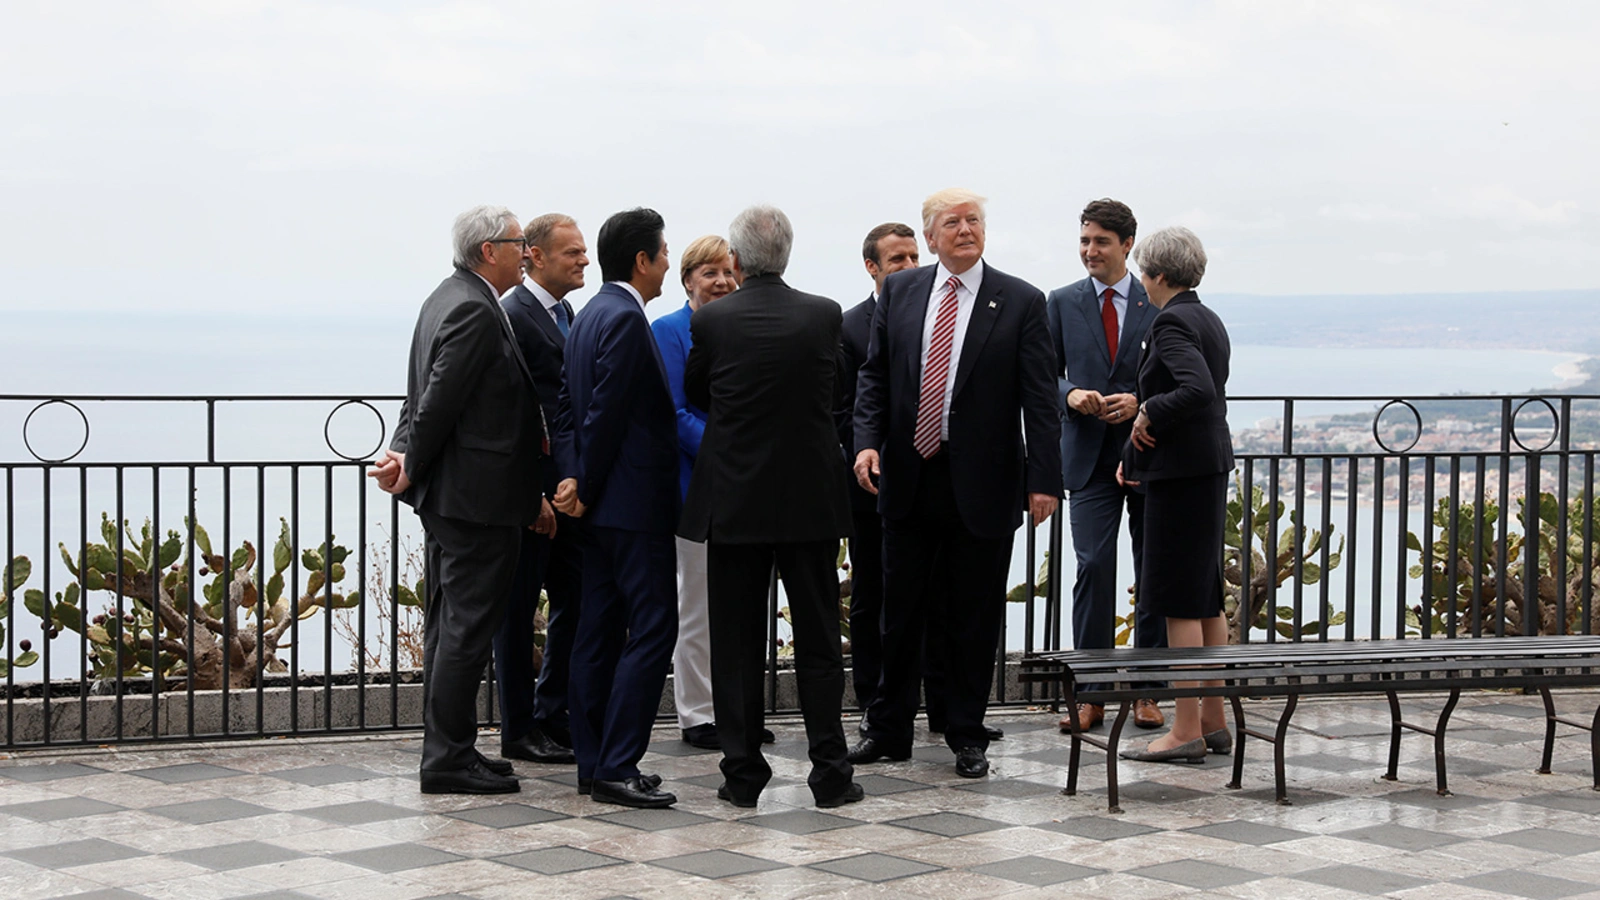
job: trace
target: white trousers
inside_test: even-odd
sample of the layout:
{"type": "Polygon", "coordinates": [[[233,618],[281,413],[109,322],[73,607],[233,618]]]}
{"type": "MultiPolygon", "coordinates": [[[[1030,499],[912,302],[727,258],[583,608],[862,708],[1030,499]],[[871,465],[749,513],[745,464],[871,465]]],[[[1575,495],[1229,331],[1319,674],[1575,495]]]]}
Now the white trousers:
{"type": "Polygon", "coordinates": [[[707,548],[705,544],[676,537],[679,628],[673,660],[674,674],[674,701],[679,727],[685,729],[714,721],[710,660],[709,614],[707,588],[707,548]]]}

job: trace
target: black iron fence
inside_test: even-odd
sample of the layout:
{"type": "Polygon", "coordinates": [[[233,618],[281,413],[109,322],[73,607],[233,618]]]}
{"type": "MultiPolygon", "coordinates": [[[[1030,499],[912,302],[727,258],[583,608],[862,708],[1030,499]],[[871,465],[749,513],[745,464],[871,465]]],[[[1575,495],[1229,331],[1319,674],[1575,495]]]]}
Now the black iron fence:
{"type": "MultiPolygon", "coordinates": [[[[0,537],[0,640],[4,705],[0,747],[415,729],[421,721],[421,533],[414,516],[364,478],[365,461],[383,447],[400,398],[327,396],[0,396],[0,477],[4,500],[0,537]]],[[[1228,613],[1236,640],[1328,640],[1595,632],[1595,453],[1600,450],[1600,395],[1232,398],[1239,463],[1229,505],[1226,556],[1228,613]]],[[[1015,684],[1016,655],[1071,645],[1064,612],[1073,574],[1062,515],[1018,541],[1008,635],[998,649],[997,702],[1034,703],[1033,687],[1015,684]]],[[[779,614],[782,598],[775,584],[767,701],[775,712],[792,703],[779,614]]],[[[491,684],[480,696],[483,723],[494,724],[491,684]]]]}

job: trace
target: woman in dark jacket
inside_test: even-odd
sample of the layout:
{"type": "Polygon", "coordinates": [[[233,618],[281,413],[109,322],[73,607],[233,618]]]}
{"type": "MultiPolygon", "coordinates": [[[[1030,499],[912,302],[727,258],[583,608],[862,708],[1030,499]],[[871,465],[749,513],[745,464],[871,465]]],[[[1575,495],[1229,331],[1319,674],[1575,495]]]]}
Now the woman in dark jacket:
{"type": "MultiPolygon", "coordinates": [[[[1228,632],[1223,613],[1223,535],[1228,476],[1234,465],[1224,390],[1229,371],[1230,342],[1222,322],[1193,292],[1205,272],[1206,256],[1199,239],[1187,228],[1173,227],[1149,235],[1133,253],[1151,302],[1161,310],[1150,326],[1138,372],[1139,409],[1119,477],[1145,485],[1143,566],[1138,579],[1138,603],[1167,618],[1168,643],[1174,648],[1227,644],[1228,632]]],[[[1173,728],[1142,751],[1123,751],[1123,757],[1146,761],[1201,762],[1209,751],[1224,753],[1232,751],[1221,698],[1178,698],[1173,728]]]]}

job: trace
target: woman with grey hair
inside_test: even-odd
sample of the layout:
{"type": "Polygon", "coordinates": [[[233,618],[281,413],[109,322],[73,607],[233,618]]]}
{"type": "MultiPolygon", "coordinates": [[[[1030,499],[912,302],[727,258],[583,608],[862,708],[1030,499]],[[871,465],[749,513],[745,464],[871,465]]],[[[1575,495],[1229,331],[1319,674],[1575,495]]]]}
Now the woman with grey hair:
{"type": "MultiPolygon", "coordinates": [[[[1168,641],[1173,648],[1227,644],[1229,634],[1223,612],[1223,536],[1228,474],[1234,465],[1224,390],[1229,372],[1230,342],[1223,323],[1194,293],[1205,272],[1206,254],[1198,238],[1186,228],[1172,226],[1147,236],[1132,253],[1149,298],[1160,311],[1151,324],[1139,365],[1137,385],[1140,403],[1118,480],[1145,486],[1143,558],[1138,580],[1138,602],[1151,612],[1166,616],[1168,641]]],[[[1178,698],[1173,728],[1141,750],[1122,751],[1122,757],[1141,761],[1202,762],[1209,752],[1230,753],[1232,746],[1220,697],[1178,698]]],[[[1198,682],[1178,682],[1175,687],[1194,687],[1198,682]]]]}

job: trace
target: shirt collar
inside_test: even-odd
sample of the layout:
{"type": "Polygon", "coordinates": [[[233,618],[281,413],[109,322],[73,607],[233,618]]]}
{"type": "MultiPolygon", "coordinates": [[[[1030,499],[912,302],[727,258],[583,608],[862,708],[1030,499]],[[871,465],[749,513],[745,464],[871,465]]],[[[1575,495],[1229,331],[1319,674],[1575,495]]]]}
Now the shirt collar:
{"type": "Polygon", "coordinates": [[[1095,290],[1095,295],[1098,299],[1103,296],[1106,289],[1111,288],[1117,296],[1125,299],[1129,297],[1132,279],[1131,271],[1125,273],[1122,279],[1113,284],[1106,284],[1091,275],[1090,279],[1095,290]]]}
{"type": "Polygon", "coordinates": [[[641,294],[631,283],[624,281],[614,281],[609,283],[620,286],[628,292],[639,304],[642,311],[645,307],[645,301],[641,294]]]}
{"type": "MultiPolygon", "coordinates": [[[[962,290],[969,292],[975,298],[981,285],[984,272],[984,263],[981,259],[965,272],[958,276],[962,286],[962,290]]],[[[942,261],[937,266],[935,277],[935,283],[936,289],[942,289],[943,286],[953,274],[942,261]]]]}
{"type": "Polygon", "coordinates": [[[534,279],[525,274],[523,280],[523,286],[527,288],[547,311],[555,308],[561,301],[554,296],[534,279]]]}

